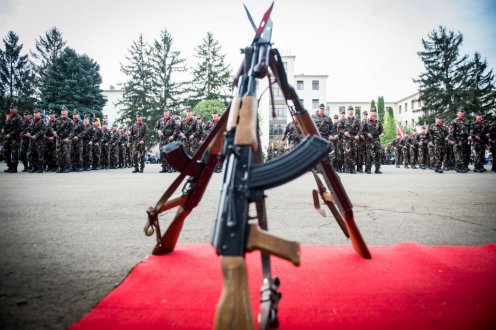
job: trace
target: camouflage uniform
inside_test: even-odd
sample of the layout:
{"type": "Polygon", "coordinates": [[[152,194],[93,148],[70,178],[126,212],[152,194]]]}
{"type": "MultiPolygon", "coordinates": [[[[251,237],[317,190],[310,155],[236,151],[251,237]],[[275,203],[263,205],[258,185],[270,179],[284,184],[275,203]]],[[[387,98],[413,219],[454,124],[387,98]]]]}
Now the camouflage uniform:
{"type": "Polygon", "coordinates": [[[19,149],[20,145],[21,133],[23,129],[23,118],[17,113],[13,116],[9,116],[6,120],[4,126],[2,130],[4,135],[4,157],[7,164],[8,168],[5,172],[17,172],[17,168],[19,159],[19,149]],[[9,134],[9,137],[5,136],[9,134]]]}
{"type": "Polygon", "coordinates": [[[429,156],[428,151],[429,139],[428,134],[423,133],[421,132],[418,137],[419,138],[418,155],[419,168],[424,169],[426,169],[428,165],[428,160],[429,156]]]}
{"type": "Polygon", "coordinates": [[[294,145],[298,144],[301,140],[301,134],[298,127],[294,122],[289,122],[291,123],[288,123],[285,129],[282,140],[283,141],[287,140],[285,139],[287,138],[289,144],[294,145]]]}
{"type": "Polygon", "coordinates": [[[103,134],[102,130],[96,125],[93,125],[93,129],[92,148],[92,169],[94,170],[98,170],[100,166],[101,152],[101,146],[103,138],[103,134]]]}
{"type": "Polygon", "coordinates": [[[398,169],[402,163],[402,158],[404,141],[400,138],[396,138],[393,143],[395,147],[395,164],[398,169]]]}
{"type": "Polygon", "coordinates": [[[55,145],[56,139],[53,135],[54,130],[55,126],[55,119],[50,119],[46,124],[46,132],[44,137],[45,141],[45,153],[44,157],[47,167],[47,171],[55,171],[57,166],[56,164],[55,145]],[[52,138],[52,140],[49,139],[52,138]]]}
{"type": "Polygon", "coordinates": [[[125,131],[121,130],[119,133],[119,137],[120,137],[118,144],[119,144],[119,168],[127,167],[128,151],[128,147],[129,141],[128,136],[125,132],[125,131]]]}
{"type": "Polygon", "coordinates": [[[195,119],[191,118],[190,119],[186,118],[181,123],[180,130],[184,135],[184,137],[182,137],[183,144],[186,151],[189,155],[193,155],[194,151],[194,138],[195,140],[198,129],[197,131],[197,122],[195,119]]]}
{"type": "Polygon", "coordinates": [[[348,117],[344,120],[345,128],[345,132],[349,133],[351,137],[344,136],[344,151],[345,171],[347,170],[351,173],[356,173],[355,169],[356,165],[356,140],[355,138],[359,132],[360,128],[360,122],[357,118],[353,117],[348,117]]]}
{"type": "Polygon", "coordinates": [[[168,144],[172,142],[177,138],[178,132],[178,128],[173,118],[169,116],[168,118],[163,117],[159,120],[157,122],[155,126],[155,130],[159,135],[159,150],[162,168],[161,173],[172,172],[172,167],[168,163],[164,153],[163,152],[163,147],[168,144]]]}
{"type": "Polygon", "coordinates": [[[27,136],[26,136],[29,132],[30,127],[32,123],[32,119],[28,119],[24,118],[22,122],[21,142],[20,149],[20,158],[22,162],[24,167],[23,172],[26,172],[30,170],[29,152],[29,148],[31,139],[27,136]]]}
{"type": "Polygon", "coordinates": [[[356,157],[357,165],[357,170],[359,173],[363,173],[363,165],[366,165],[367,169],[367,156],[368,158],[367,152],[371,150],[371,141],[367,140],[366,136],[369,132],[368,127],[368,120],[362,118],[360,131],[358,135],[359,139],[357,142],[357,159],[356,157]]]}
{"type": "Polygon", "coordinates": [[[405,168],[409,168],[409,164],[410,156],[409,158],[410,152],[410,143],[411,139],[408,137],[407,139],[406,137],[402,140],[403,142],[402,150],[403,154],[403,158],[404,166],[405,168]]]}
{"type": "Polygon", "coordinates": [[[85,131],[85,127],[82,121],[78,119],[73,119],[74,125],[74,135],[72,139],[72,155],[71,155],[73,170],[78,172],[82,171],[83,161],[83,135],[85,131]]]}
{"type": "Polygon", "coordinates": [[[35,139],[31,139],[30,146],[30,161],[32,166],[31,173],[33,173],[36,171],[39,173],[43,173],[44,167],[44,147],[45,143],[44,138],[46,130],[46,125],[44,121],[40,117],[34,119],[32,125],[30,126],[29,133],[35,139]]]}
{"type": "Polygon", "coordinates": [[[198,149],[200,145],[200,141],[201,141],[204,134],[204,124],[201,119],[198,119],[197,122],[197,126],[192,143],[192,154],[194,154],[198,149]]]}
{"type": "Polygon", "coordinates": [[[134,161],[133,157],[135,149],[133,144],[131,142],[131,134],[130,130],[126,130],[126,135],[125,137],[127,142],[125,146],[126,146],[126,157],[124,166],[130,168],[134,166],[134,161]]]}
{"type": "Polygon", "coordinates": [[[110,168],[113,169],[117,168],[119,165],[119,147],[120,135],[117,129],[113,127],[111,135],[110,148],[110,168]]]}
{"type": "MultiPolygon", "coordinates": [[[[216,118],[216,120],[213,119],[205,123],[205,125],[203,131],[203,135],[202,140],[204,141],[213,129],[216,124],[218,120],[218,118],[216,118]]],[[[219,161],[216,166],[215,171],[215,172],[220,173],[222,170],[223,161],[219,161]]]]}
{"type": "Polygon", "coordinates": [[[82,135],[83,147],[83,170],[85,171],[89,171],[92,164],[92,148],[93,132],[93,128],[89,123],[86,125],[82,125],[84,126],[84,130],[82,135]]]}
{"type": "Polygon", "coordinates": [[[474,167],[474,172],[485,172],[484,166],[485,160],[485,153],[487,141],[488,128],[486,124],[482,122],[476,122],[472,124],[470,135],[472,136],[472,141],[476,156],[474,167]]]}
{"type": "Polygon", "coordinates": [[[492,156],[493,161],[492,162],[492,169],[490,169],[494,172],[496,172],[496,165],[495,161],[496,157],[496,121],[494,121],[490,126],[489,130],[488,128],[489,139],[490,149],[492,156]]]}
{"type": "Polygon", "coordinates": [[[418,153],[419,143],[419,139],[417,135],[410,137],[410,148],[409,152],[410,156],[410,164],[412,169],[417,169],[416,165],[418,161],[418,153]]]}
{"type": "Polygon", "coordinates": [[[56,156],[57,164],[59,168],[57,172],[62,173],[60,172],[69,173],[71,166],[71,149],[74,126],[73,121],[67,117],[61,117],[55,120],[54,130],[57,134],[56,143],[56,156]]]}
{"type": "Polygon", "coordinates": [[[381,121],[377,119],[374,120],[370,119],[367,121],[368,133],[372,135],[372,139],[366,135],[366,171],[369,175],[371,172],[371,166],[374,165],[376,174],[381,174],[382,172],[380,170],[382,155],[382,147],[380,141],[380,137],[384,130],[381,121]]]}
{"type": "Polygon", "coordinates": [[[393,142],[389,142],[386,144],[385,151],[385,160],[384,164],[386,165],[390,165],[391,158],[392,154],[393,142]]]}
{"type": "Polygon", "coordinates": [[[336,145],[336,170],[339,172],[344,172],[344,135],[343,135],[346,127],[344,119],[339,119],[334,125],[334,131],[336,134],[337,139],[335,143],[336,145]]]}
{"type": "Polygon", "coordinates": [[[110,151],[111,145],[110,147],[112,135],[110,130],[106,127],[102,127],[102,129],[101,129],[103,137],[102,136],[101,149],[100,168],[103,169],[107,169],[109,168],[110,160],[110,151]]]}
{"type": "Polygon", "coordinates": [[[450,128],[450,137],[452,142],[454,142],[453,149],[454,156],[457,169],[457,172],[468,172],[468,163],[467,161],[470,156],[470,149],[468,143],[468,138],[470,131],[470,122],[466,119],[461,119],[457,118],[452,121],[450,128]]]}
{"type": "Polygon", "coordinates": [[[267,148],[267,161],[269,161],[274,158],[274,149],[272,145],[273,144],[269,144],[269,146],[267,148]]]}
{"type": "Polygon", "coordinates": [[[135,172],[143,172],[145,166],[146,144],[146,140],[148,132],[148,126],[144,123],[139,124],[137,123],[132,125],[131,132],[131,142],[133,146],[133,158],[134,162],[135,172]],[[144,143],[140,145],[140,141],[143,141],[144,143]]]}
{"type": "Polygon", "coordinates": [[[433,145],[434,155],[434,159],[431,160],[435,167],[437,172],[442,173],[443,171],[442,167],[445,156],[446,148],[446,139],[448,136],[448,129],[443,125],[432,124],[429,131],[430,132],[429,137],[430,141],[433,145]]]}

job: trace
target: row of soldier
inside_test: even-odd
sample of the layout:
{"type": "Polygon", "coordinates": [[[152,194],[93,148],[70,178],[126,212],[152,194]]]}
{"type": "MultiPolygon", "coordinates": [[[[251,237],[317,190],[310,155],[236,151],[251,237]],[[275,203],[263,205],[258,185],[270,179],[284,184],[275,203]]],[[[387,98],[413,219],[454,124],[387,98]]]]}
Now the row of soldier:
{"type": "MultiPolygon", "coordinates": [[[[374,173],[378,174],[382,174],[380,169],[382,162],[382,146],[380,142],[380,137],[383,136],[383,127],[381,122],[377,117],[377,113],[375,108],[370,109],[370,119],[367,111],[362,112],[361,119],[354,117],[354,110],[352,106],[348,107],[347,112],[348,117],[345,117],[345,110],[341,111],[339,115],[335,115],[332,119],[324,113],[325,107],[321,104],[317,113],[312,117],[322,137],[329,140],[331,148],[329,156],[334,169],[339,172],[356,174],[358,172],[363,173],[365,165],[365,173],[372,174],[372,166],[376,167],[374,173]]],[[[301,134],[297,125],[297,118],[295,117],[294,122],[288,123],[281,142],[288,140],[289,144],[293,146],[299,142],[301,138],[301,134]]],[[[269,160],[275,156],[274,146],[270,145],[267,152],[269,160]]]]}
{"type": "MultiPolygon", "coordinates": [[[[372,165],[375,165],[375,173],[381,174],[380,164],[389,164],[393,152],[395,156],[395,163],[398,168],[400,164],[416,169],[418,165],[421,169],[431,168],[441,173],[445,170],[454,169],[458,172],[467,172],[472,149],[475,154],[474,172],[484,172],[484,156],[487,147],[493,154],[493,160],[496,147],[496,123],[486,125],[479,114],[473,123],[465,118],[465,112],[462,108],[449,127],[443,126],[442,119],[439,115],[435,123],[426,129],[422,127],[418,135],[415,131],[410,138],[405,135],[384,146],[380,142],[380,138],[383,134],[383,128],[381,123],[377,118],[377,113],[375,109],[371,109],[369,119],[367,111],[362,112],[361,121],[354,117],[353,107],[348,107],[348,117],[344,118],[344,111],[334,116],[334,120],[324,114],[324,105],[321,105],[317,114],[313,118],[322,136],[330,140],[331,144],[331,151],[330,158],[334,168],[339,172],[355,173],[362,172],[365,164],[365,172],[370,174],[372,165]]],[[[301,135],[297,126],[295,117],[295,122],[288,123],[281,142],[288,140],[289,145],[279,149],[270,144],[267,151],[269,160],[285,153],[300,141],[301,135]]],[[[496,167],[493,162],[492,170],[496,172],[496,167]]]]}
{"type": "Polygon", "coordinates": [[[101,128],[98,119],[94,118],[91,125],[88,114],[81,121],[78,111],[74,110],[72,120],[68,117],[68,107],[62,107],[60,117],[56,119],[55,112],[50,111],[48,121],[43,117],[39,109],[34,110],[32,119],[30,113],[24,112],[24,119],[18,113],[15,105],[10,107],[10,113],[2,130],[4,137],[4,155],[8,168],[5,172],[16,173],[19,161],[23,162],[24,168],[22,172],[41,173],[45,171],[62,173],[87,171],[92,170],[131,167],[133,149],[133,144],[139,137],[134,127],[129,131],[115,124],[109,130],[105,121],[101,128]]]}
{"type": "MultiPolygon", "coordinates": [[[[130,167],[134,166],[134,173],[143,173],[145,165],[146,143],[148,135],[148,127],[142,120],[142,115],[139,111],[136,116],[136,122],[129,131],[115,124],[109,130],[105,121],[100,129],[98,119],[94,118],[91,126],[88,115],[81,121],[77,109],[73,113],[72,120],[68,118],[68,109],[64,106],[61,110],[61,118],[56,118],[55,113],[51,110],[48,121],[43,117],[38,109],[34,110],[33,117],[27,112],[21,117],[17,112],[16,106],[10,106],[10,113],[2,130],[4,138],[4,154],[8,168],[5,172],[13,173],[17,171],[19,160],[23,162],[25,171],[42,173],[46,171],[65,173],[72,171],[82,171],[130,167]]],[[[165,144],[175,141],[182,141],[188,154],[193,154],[206,137],[218,120],[218,114],[214,112],[211,120],[204,123],[201,119],[193,115],[191,109],[187,109],[187,117],[182,120],[170,116],[169,110],[165,108],[163,117],[156,123],[155,128],[159,138],[161,151],[165,144]]],[[[170,172],[175,171],[162,155],[162,172],[170,172]]],[[[220,164],[215,171],[220,172],[220,164]]]]}
{"type": "MultiPolygon", "coordinates": [[[[475,154],[474,167],[474,172],[481,173],[487,171],[484,167],[486,150],[490,151],[494,160],[496,149],[496,121],[490,125],[485,124],[481,115],[476,115],[476,120],[472,122],[465,118],[465,109],[460,109],[457,118],[452,121],[449,126],[444,125],[441,115],[436,117],[436,122],[426,128],[422,127],[419,134],[413,132],[411,138],[407,135],[400,136],[386,147],[388,151],[394,148],[396,168],[403,164],[405,168],[411,167],[416,170],[417,166],[422,169],[430,168],[441,174],[447,170],[455,170],[459,173],[465,173],[469,171],[469,164],[473,153],[475,154]]],[[[496,167],[493,160],[492,171],[496,172],[496,167]]]]}

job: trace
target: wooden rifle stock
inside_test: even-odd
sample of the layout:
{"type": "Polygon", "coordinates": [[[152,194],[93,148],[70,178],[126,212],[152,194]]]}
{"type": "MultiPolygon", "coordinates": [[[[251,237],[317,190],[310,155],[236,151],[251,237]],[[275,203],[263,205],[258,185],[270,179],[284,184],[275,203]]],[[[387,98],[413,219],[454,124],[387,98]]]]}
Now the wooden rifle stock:
{"type": "Polygon", "coordinates": [[[282,239],[270,234],[266,231],[262,230],[256,223],[249,223],[249,229],[248,238],[246,246],[246,250],[249,252],[257,249],[269,254],[271,254],[291,262],[296,266],[299,266],[300,258],[299,250],[300,246],[299,242],[286,240],[282,239]]]}
{"type": "Polygon", "coordinates": [[[254,330],[254,323],[248,286],[247,273],[245,261],[244,257],[240,256],[221,256],[221,262],[223,278],[223,287],[221,296],[217,305],[214,323],[214,330],[225,330],[229,329],[236,330],[254,330]]]}
{"type": "Polygon", "coordinates": [[[171,252],[174,250],[183,226],[185,218],[188,216],[192,209],[185,210],[183,206],[179,206],[176,212],[176,214],[173,220],[164,234],[161,239],[162,243],[159,245],[157,244],[153,250],[152,254],[159,255],[171,252]]]}
{"type": "Polygon", "coordinates": [[[258,146],[257,133],[257,101],[254,96],[244,96],[242,99],[241,108],[239,111],[239,119],[236,131],[234,143],[237,145],[251,145],[253,151],[257,150],[258,146]]]}

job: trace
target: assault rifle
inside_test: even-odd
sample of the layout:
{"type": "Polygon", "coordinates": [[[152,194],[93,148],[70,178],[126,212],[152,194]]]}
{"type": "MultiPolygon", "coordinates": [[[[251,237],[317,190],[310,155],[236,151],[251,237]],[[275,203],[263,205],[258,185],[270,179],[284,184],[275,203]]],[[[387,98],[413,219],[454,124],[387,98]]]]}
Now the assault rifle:
{"type": "Polygon", "coordinates": [[[257,249],[261,251],[263,279],[259,320],[259,329],[278,327],[278,303],[282,295],[277,291],[281,281],[271,275],[270,255],[274,255],[299,265],[299,243],[282,239],[268,234],[264,191],[290,181],[313,168],[318,190],[313,191],[314,201],[320,210],[319,197],[329,208],[346,236],[350,238],[357,253],[365,258],[371,258],[370,253],[354,221],[352,206],[339,178],[330,165],[327,155],[329,151],[329,142],[321,138],[317,128],[310,115],[303,107],[295,90],[288,82],[280,54],[271,44],[272,24],[270,17],[273,3],[263,17],[257,28],[245,6],[246,11],[256,33],[251,45],[243,49],[244,59],[233,82],[237,89],[236,95],[223,115],[192,158],[187,155],[181,143],[176,142],[165,146],[163,152],[171,164],[180,174],[162,196],[155,206],[147,209],[148,219],[144,231],[148,235],[156,234],[157,242],[153,254],[163,254],[174,250],[185,219],[200,201],[217,163],[224,160],[223,180],[212,232],[212,244],[221,258],[224,285],[221,297],[217,306],[214,324],[214,329],[254,329],[254,321],[249,296],[244,254],[257,249]],[[271,87],[270,75],[274,77],[283,94],[289,109],[304,138],[291,152],[270,162],[262,164],[257,121],[256,81],[268,76],[271,87]],[[157,217],[166,211],[176,207],[177,211],[166,232],[162,235],[157,217]],[[175,197],[170,197],[186,178],[181,193],[175,197]],[[256,209],[255,217],[249,214],[251,204],[256,209]]]}

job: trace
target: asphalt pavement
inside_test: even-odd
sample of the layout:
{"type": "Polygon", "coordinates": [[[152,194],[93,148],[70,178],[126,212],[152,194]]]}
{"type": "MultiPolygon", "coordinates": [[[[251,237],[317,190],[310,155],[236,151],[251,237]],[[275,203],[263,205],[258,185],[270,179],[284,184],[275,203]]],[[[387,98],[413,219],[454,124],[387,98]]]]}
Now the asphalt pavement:
{"type": "MultiPolygon", "coordinates": [[[[78,173],[12,174],[3,173],[5,162],[0,165],[0,329],[62,329],[68,327],[86,314],[94,305],[123,280],[130,270],[150,253],[154,245],[154,239],[143,234],[147,207],[153,205],[178,174],[159,174],[159,165],[147,165],[143,174],[132,174],[130,169],[104,170],[78,173]]],[[[383,166],[383,175],[371,174],[341,174],[342,181],[354,206],[356,222],[369,246],[388,245],[408,241],[429,245],[482,245],[496,241],[496,172],[458,174],[452,171],[439,174],[429,170],[398,169],[393,166],[383,166]]],[[[267,191],[267,209],[270,231],[276,235],[310,245],[337,245],[350,244],[328,212],[324,219],[313,208],[311,193],[315,186],[312,175],[308,173],[290,183],[267,191]]],[[[178,243],[209,243],[210,229],[216,206],[222,174],[214,174],[201,203],[188,217],[178,243]]],[[[163,228],[172,216],[168,213],[161,218],[163,228]]]]}

